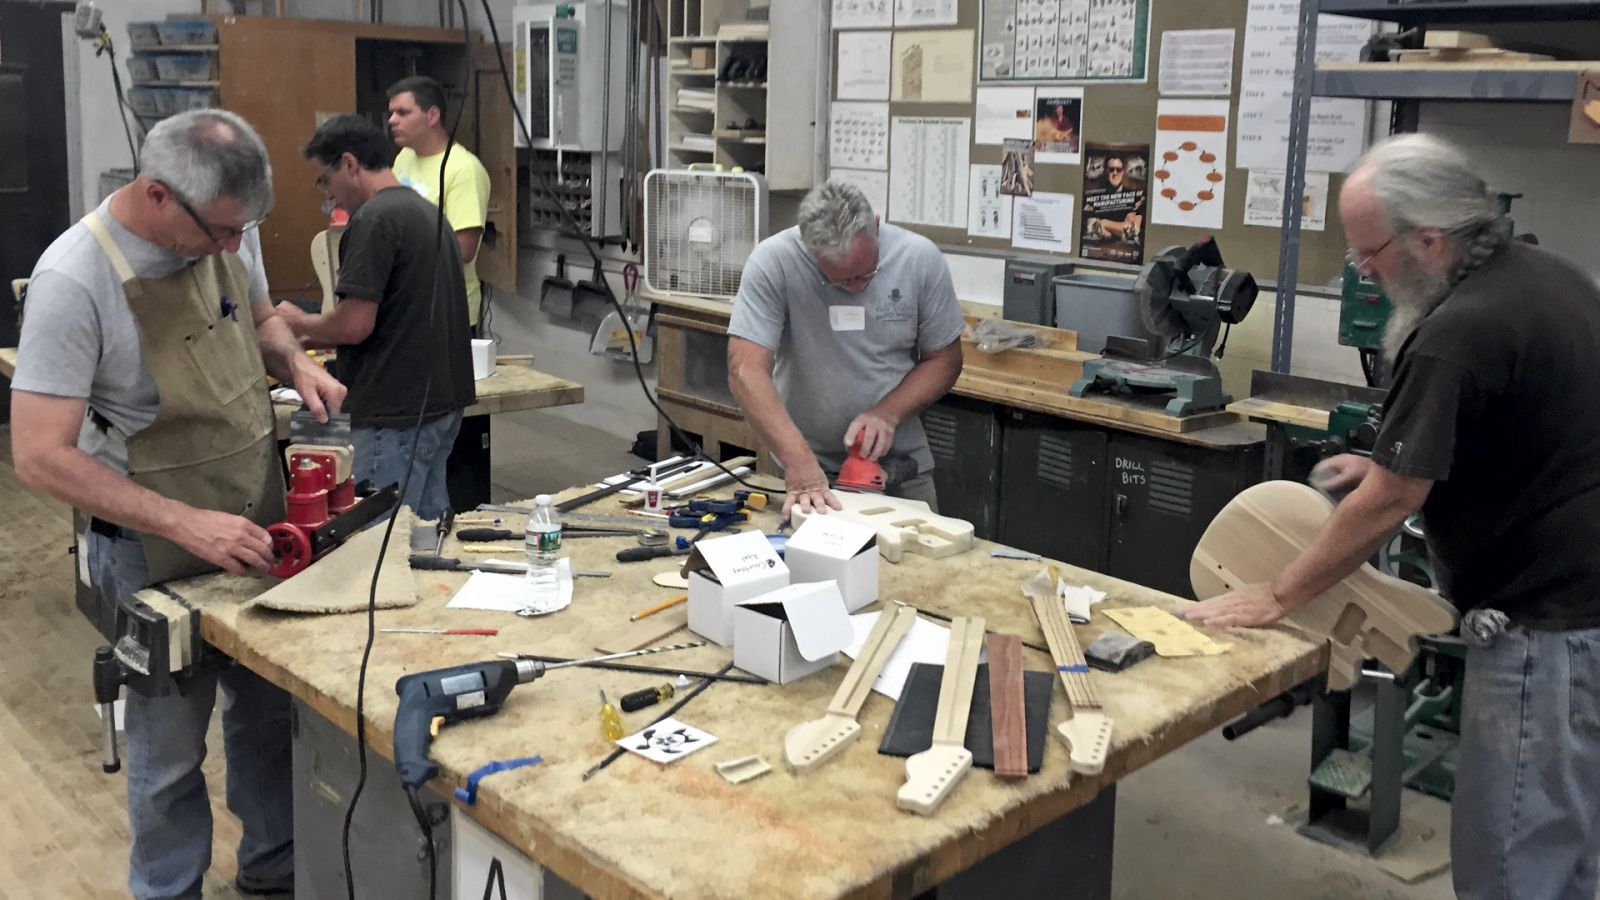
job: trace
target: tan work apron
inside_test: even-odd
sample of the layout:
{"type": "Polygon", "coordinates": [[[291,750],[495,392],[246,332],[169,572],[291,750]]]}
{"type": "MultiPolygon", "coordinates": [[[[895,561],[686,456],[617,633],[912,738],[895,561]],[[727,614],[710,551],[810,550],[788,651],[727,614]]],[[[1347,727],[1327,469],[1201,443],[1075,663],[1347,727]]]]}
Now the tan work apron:
{"type": "MultiPolygon", "coordinates": [[[[119,277],[141,336],[142,356],[159,392],[157,414],[150,426],[125,439],[130,479],[151,491],[193,507],[241,515],[262,526],[284,518],[284,488],[263,361],[249,302],[248,276],[235,253],[215,253],[164,278],[139,278],[95,212],[82,220],[102,248],[119,277]]],[[[152,584],[218,569],[162,537],[140,534],[152,584]]]]}

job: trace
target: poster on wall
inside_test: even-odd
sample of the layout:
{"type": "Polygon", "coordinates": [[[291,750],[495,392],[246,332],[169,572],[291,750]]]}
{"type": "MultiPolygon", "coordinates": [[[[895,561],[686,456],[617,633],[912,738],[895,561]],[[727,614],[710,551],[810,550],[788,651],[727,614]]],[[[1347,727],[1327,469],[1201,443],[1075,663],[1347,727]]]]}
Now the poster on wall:
{"type": "Polygon", "coordinates": [[[1033,143],[1026,139],[1007,139],[1004,143],[1005,148],[1003,160],[1000,169],[1000,193],[1015,197],[1025,197],[1033,195],[1036,170],[1034,162],[1034,150],[1033,143]]]}
{"type": "MultiPolygon", "coordinates": [[[[1235,166],[1247,169],[1283,169],[1287,158],[1300,5],[1299,0],[1249,0],[1240,73],[1235,144],[1235,166]]],[[[1305,152],[1307,171],[1347,171],[1359,158],[1365,147],[1369,100],[1315,97],[1312,102],[1305,152]]],[[[1322,14],[1319,18],[1316,46],[1318,63],[1356,62],[1375,24],[1370,21],[1322,14]]]]}
{"type": "Polygon", "coordinates": [[[1009,239],[1011,235],[1013,198],[1000,192],[1000,166],[973,164],[970,168],[969,185],[970,193],[968,207],[969,215],[968,234],[975,237],[987,237],[1009,239]]]}
{"type": "Polygon", "coordinates": [[[886,28],[892,26],[894,11],[890,0],[833,0],[831,21],[833,29],[862,28],[886,28]]]}
{"type": "Polygon", "coordinates": [[[1087,143],[1083,150],[1084,183],[1080,255],[1085,258],[1136,264],[1143,263],[1147,184],[1149,173],[1150,146],[1146,144],[1107,144],[1087,143]]]}
{"type": "Polygon", "coordinates": [[[1037,163],[1076,165],[1081,163],[1080,142],[1082,133],[1082,88],[1039,88],[1035,96],[1035,111],[1034,142],[1037,163]]]}
{"type": "Polygon", "coordinates": [[[947,31],[894,31],[892,45],[891,100],[898,102],[927,102],[968,103],[972,101],[973,81],[972,30],[951,30],[947,31]]]}
{"type": "Polygon", "coordinates": [[[890,67],[891,33],[887,31],[864,31],[860,32],[844,32],[838,35],[837,64],[837,100],[851,100],[888,101],[890,93],[890,67]]]}
{"type": "Polygon", "coordinates": [[[1141,82],[1146,81],[1150,20],[1150,0],[980,0],[980,82],[1028,81],[1108,81],[1141,82]]]}
{"type": "Polygon", "coordinates": [[[1226,182],[1229,100],[1162,100],[1158,103],[1155,148],[1155,168],[1152,174],[1150,220],[1154,224],[1172,225],[1215,229],[1223,226],[1226,182]]]}

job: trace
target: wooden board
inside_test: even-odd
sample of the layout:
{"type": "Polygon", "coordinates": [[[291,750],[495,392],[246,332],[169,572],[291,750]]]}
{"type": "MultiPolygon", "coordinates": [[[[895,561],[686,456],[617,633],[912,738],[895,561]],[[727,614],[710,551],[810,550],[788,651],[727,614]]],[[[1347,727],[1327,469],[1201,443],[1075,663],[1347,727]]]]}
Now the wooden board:
{"type": "Polygon", "coordinates": [[[1404,49],[1390,51],[1392,64],[1407,66],[1432,63],[1481,66],[1486,65],[1492,66],[1510,62],[1549,61],[1551,56],[1494,48],[1425,48],[1421,49],[1404,49]]]}
{"type": "MultiPolygon", "coordinates": [[[[587,783],[580,774],[611,749],[592,721],[598,688],[619,695],[660,681],[654,676],[578,668],[561,670],[514,691],[496,717],[445,729],[431,751],[447,787],[489,760],[541,753],[545,763],[485,780],[468,815],[591,897],[890,897],[913,896],[1092,799],[1105,787],[1313,675],[1324,665],[1323,649],[1288,631],[1268,629],[1241,635],[1229,655],[1181,660],[1151,660],[1103,682],[1100,697],[1119,730],[1102,773],[1069,777],[1068,755],[1057,742],[1046,748],[1040,776],[1006,784],[980,773],[932,817],[909,816],[895,807],[893,795],[904,776],[903,760],[877,755],[871,742],[856,742],[825,768],[799,779],[781,770],[736,789],[714,772],[716,758],[779,754],[785,729],[823,710],[846,674],[844,664],[782,687],[716,683],[683,709],[677,717],[719,737],[719,753],[696,755],[664,769],[640,759],[624,758],[587,783]],[[661,853],[661,847],[716,846],[718,853],[661,853]],[[671,815],[639,816],[639,809],[671,810],[671,815]]],[[[414,573],[422,602],[410,609],[379,611],[379,626],[499,627],[500,635],[467,641],[380,634],[372,652],[366,692],[367,733],[375,755],[391,754],[395,680],[402,674],[489,658],[501,650],[580,658],[661,592],[650,583],[653,567],[616,566],[612,556],[629,538],[571,542],[574,566],[613,569],[612,578],[580,580],[571,607],[540,619],[444,607],[466,576],[459,573],[414,573]]],[[[364,616],[288,617],[240,609],[260,589],[247,580],[214,575],[177,586],[201,607],[207,640],[295,695],[347,731],[354,729],[355,669],[366,635],[364,616]]],[[[881,603],[907,602],[948,615],[983,615],[989,628],[1041,642],[1031,611],[1016,599],[1014,562],[989,558],[987,543],[975,552],[939,561],[913,556],[882,573],[881,603]]],[[[1106,606],[1182,606],[1186,601],[1093,572],[1062,566],[1066,578],[1107,592],[1106,606]]],[[[729,661],[729,650],[710,646],[661,656],[653,663],[713,672],[729,661]]],[[[864,733],[881,733],[892,705],[868,702],[860,715],[864,733]]],[[[1112,626],[1099,615],[1079,632],[1085,642],[1112,626]]],[[[1049,720],[1067,719],[1067,697],[1055,691],[1049,720]]],[[[621,504],[610,498],[592,507],[599,514],[620,514],[621,504]]],[[[772,530],[776,514],[758,515],[756,526],[772,530]]]]}
{"type": "Polygon", "coordinates": [[[1018,635],[990,633],[987,640],[995,776],[1001,778],[1024,778],[1028,775],[1027,738],[1022,640],[1018,635]]]}
{"type": "Polygon", "coordinates": [[[1271,401],[1259,398],[1249,398],[1228,404],[1227,411],[1253,419],[1293,425],[1324,431],[1328,430],[1331,414],[1329,410],[1271,401]]]}
{"type": "Polygon", "coordinates": [[[1160,434],[1186,434],[1242,422],[1237,413],[1220,410],[1179,417],[1167,415],[1160,407],[1166,402],[1144,404],[1108,394],[1079,398],[1068,395],[1067,388],[1071,386],[1034,387],[964,371],[957,382],[956,391],[965,395],[1041,412],[1066,415],[1076,419],[1160,434]]]}
{"type": "MultiPolygon", "coordinates": [[[[1328,687],[1339,691],[1355,685],[1363,659],[1376,657],[1395,672],[1403,672],[1415,654],[1415,636],[1442,633],[1455,627],[1455,609],[1431,591],[1381,573],[1365,563],[1358,570],[1310,602],[1290,612],[1285,622],[1332,644],[1328,687]]],[[[1333,512],[1333,505],[1315,489],[1294,482],[1277,481],[1258,484],[1240,493],[1216,516],[1196,547],[1190,569],[1192,587],[1200,600],[1217,596],[1241,585],[1265,582],[1275,577],[1310,545],[1333,512]]]]}

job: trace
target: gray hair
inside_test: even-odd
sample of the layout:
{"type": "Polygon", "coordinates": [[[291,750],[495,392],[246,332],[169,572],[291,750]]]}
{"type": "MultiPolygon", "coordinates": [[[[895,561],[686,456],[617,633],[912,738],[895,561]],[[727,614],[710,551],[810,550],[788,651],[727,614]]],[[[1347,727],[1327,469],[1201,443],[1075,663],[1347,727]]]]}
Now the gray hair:
{"type": "Polygon", "coordinates": [[[854,185],[839,180],[829,180],[810,191],[800,203],[797,220],[801,242],[812,255],[834,261],[847,256],[858,236],[876,237],[878,230],[876,216],[865,194],[854,185]]]}
{"type": "Polygon", "coordinates": [[[260,137],[250,124],[234,113],[219,109],[200,109],[182,112],[158,122],[146,135],[141,158],[141,175],[165,183],[185,201],[197,207],[226,196],[239,201],[246,221],[262,218],[271,209],[273,198],[270,161],[260,137]]]}
{"type": "Polygon", "coordinates": [[[1424,228],[1437,229],[1459,247],[1460,266],[1451,279],[1452,284],[1496,254],[1509,241],[1509,229],[1498,207],[1498,197],[1457,148],[1436,137],[1422,134],[1407,134],[1388,139],[1371,148],[1359,167],[1370,172],[1373,195],[1378,199],[1393,235],[1424,228]]]}

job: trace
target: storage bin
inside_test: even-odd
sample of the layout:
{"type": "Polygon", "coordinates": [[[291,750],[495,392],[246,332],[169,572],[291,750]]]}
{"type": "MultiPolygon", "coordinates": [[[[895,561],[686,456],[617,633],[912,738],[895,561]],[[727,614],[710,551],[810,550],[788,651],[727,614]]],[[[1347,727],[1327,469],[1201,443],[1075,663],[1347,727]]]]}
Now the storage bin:
{"type": "Polygon", "coordinates": [[[169,88],[165,89],[171,97],[168,101],[169,114],[174,114],[194,109],[215,108],[217,104],[215,91],[208,88],[169,88]]]}
{"type": "Polygon", "coordinates": [[[161,42],[158,22],[146,21],[144,22],[130,22],[127,27],[129,45],[132,49],[136,49],[159,47],[161,42]]]}
{"type": "Polygon", "coordinates": [[[127,91],[129,103],[135,113],[140,116],[155,116],[162,115],[161,108],[160,93],[162,89],[149,87],[133,87],[127,91]]]}
{"type": "Polygon", "coordinates": [[[217,30],[214,22],[204,18],[170,18],[157,24],[160,42],[164,45],[202,45],[215,44],[217,40],[217,30]]]}
{"type": "Polygon", "coordinates": [[[157,62],[157,58],[153,56],[146,56],[134,55],[127,58],[127,67],[131,80],[136,83],[140,83],[160,80],[157,62]]]}
{"type": "Polygon", "coordinates": [[[209,53],[176,53],[157,56],[158,73],[161,81],[182,82],[209,81],[216,77],[216,60],[214,55],[209,53]]]}

